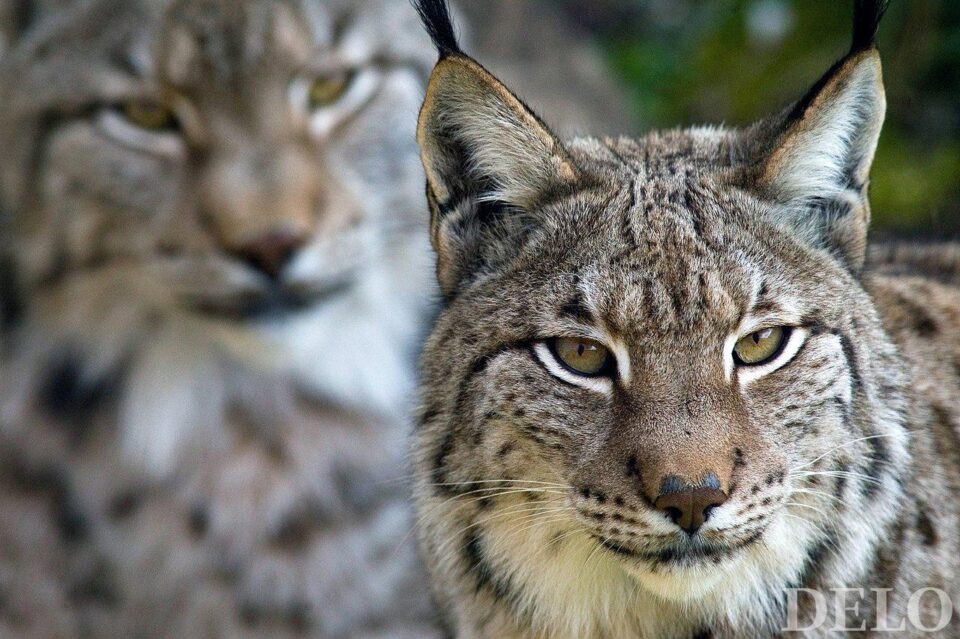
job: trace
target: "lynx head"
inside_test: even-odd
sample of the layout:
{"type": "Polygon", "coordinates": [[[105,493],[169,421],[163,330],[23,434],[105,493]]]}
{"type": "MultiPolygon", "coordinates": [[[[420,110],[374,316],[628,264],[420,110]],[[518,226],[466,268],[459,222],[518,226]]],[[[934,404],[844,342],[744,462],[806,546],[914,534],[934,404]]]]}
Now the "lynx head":
{"type": "Polygon", "coordinates": [[[428,247],[420,229],[423,181],[415,144],[414,120],[432,60],[414,15],[403,1],[231,0],[42,1],[16,3],[17,31],[0,67],[0,207],[1,317],[8,336],[10,383],[39,387],[68,362],[81,391],[120,377],[121,392],[135,448],[161,448],[147,454],[161,466],[173,455],[167,444],[218,417],[189,407],[226,405],[225,371],[280,372],[317,397],[395,414],[419,331],[417,317],[428,282],[428,247]]]}
{"type": "Polygon", "coordinates": [[[425,541],[441,575],[463,576],[456,587],[463,597],[490,597],[508,606],[518,623],[540,624],[558,635],[589,636],[598,621],[637,607],[637,591],[680,604],[690,618],[761,617],[777,605],[782,585],[808,582],[812,572],[834,562],[841,574],[862,568],[864,554],[830,555],[841,540],[855,538],[868,548],[898,499],[897,469],[906,457],[896,380],[887,371],[893,352],[860,281],[869,215],[868,176],[886,108],[879,59],[873,40],[883,8],[876,2],[857,2],[853,48],[804,97],[786,110],[740,131],[711,127],[652,133],[640,139],[561,141],[519,98],[459,48],[442,1],[424,1],[418,7],[440,52],[421,113],[418,136],[426,174],[438,279],[446,301],[422,359],[424,374],[418,458],[425,541]]]}

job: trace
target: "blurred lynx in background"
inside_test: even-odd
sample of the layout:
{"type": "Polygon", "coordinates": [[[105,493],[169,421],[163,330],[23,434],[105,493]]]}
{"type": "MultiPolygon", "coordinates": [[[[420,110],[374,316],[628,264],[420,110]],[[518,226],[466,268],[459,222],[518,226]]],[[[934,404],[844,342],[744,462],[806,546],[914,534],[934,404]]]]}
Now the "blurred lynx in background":
{"type": "MultiPolygon", "coordinates": [[[[0,141],[0,630],[3,637],[288,636],[427,636],[433,631],[430,602],[413,546],[403,480],[408,393],[432,290],[422,175],[415,144],[415,117],[434,57],[410,6],[402,0],[229,1],[225,0],[0,2],[0,141]]],[[[545,66],[530,38],[576,40],[551,13],[538,13],[538,31],[522,37],[503,23],[531,7],[528,3],[489,3],[490,17],[477,15],[476,41],[535,70],[576,100],[537,94],[563,128],[593,112],[607,131],[617,127],[617,95],[579,44],[545,66]]]]}

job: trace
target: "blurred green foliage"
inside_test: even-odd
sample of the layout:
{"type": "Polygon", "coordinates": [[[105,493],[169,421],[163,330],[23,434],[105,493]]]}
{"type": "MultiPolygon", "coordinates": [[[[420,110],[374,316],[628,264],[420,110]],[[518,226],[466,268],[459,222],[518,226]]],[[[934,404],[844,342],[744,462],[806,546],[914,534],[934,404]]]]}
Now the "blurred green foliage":
{"type": "MultiPolygon", "coordinates": [[[[598,32],[616,71],[628,84],[639,121],[650,128],[706,123],[745,125],[798,99],[849,46],[852,2],[841,0],[598,0],[585,12],[583,2],[569,8],[598,32]]],[[[893,0],[879,36],[888,96],[888,117],[872,173],[874,228],[882,232],[960,236],[960,0],[893,0]]]]}

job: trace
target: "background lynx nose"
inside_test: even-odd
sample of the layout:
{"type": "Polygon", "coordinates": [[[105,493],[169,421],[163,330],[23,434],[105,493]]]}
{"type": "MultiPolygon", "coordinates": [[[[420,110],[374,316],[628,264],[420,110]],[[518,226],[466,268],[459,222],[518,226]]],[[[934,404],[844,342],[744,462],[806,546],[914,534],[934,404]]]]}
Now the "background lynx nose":
{"type": "Polygon", "coordinates": [[[298,233],[287,231],[275,231],[263,235],[244,245],[239,252],[250,264],[271,277],[276,277],[304,242],[305,238],[298,233]]]}
{"type": "Polygon", "coordinates": [[[721,489],[718,477],[711,472],[699,482],[693,483],[674,475],[665,478],[662,483],[660,493],[654,504],[657,509],[665,513],[680,527],[690,534],[695,533],[708,519],[713,509],[726,501],[728,497],[721,489]]]}

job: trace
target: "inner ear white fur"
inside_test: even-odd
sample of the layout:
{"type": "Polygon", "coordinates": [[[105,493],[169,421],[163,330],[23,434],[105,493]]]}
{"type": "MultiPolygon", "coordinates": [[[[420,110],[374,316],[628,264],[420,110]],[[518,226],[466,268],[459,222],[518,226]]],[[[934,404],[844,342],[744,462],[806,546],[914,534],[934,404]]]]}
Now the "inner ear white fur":
{"type": "Polygon", "coordinates": [[[866,184],[885,116],[886,106],[879,55],[872,49],[855,56],[840,67],[812,100],[798,121],[793,125],[767,163],[766,178],[776,198],[783,203],[799,198],[829,198],[853,186],[861,186],[866,184]],[[856,185],[849,185],[851,173],[856,185]]]}
{"type": "Polygon", "coordinates": [[[531,203],[544,192],[559,184],[575,182],[577,175],[576,168],[560,142],[532,112],[498,80],[473,60],[464,56],[453,56],[440,61],[433,71],[419,120],[418,137],[422,159],[432,193],[441,204],[449,204],[452,197],[470,194],[489,200],[497,200],[523,208],[531,203]],[[484,184],[483,193],[475,187],[484,184]],[[467,193],[456,193],[458,187],[467,193]]]}

